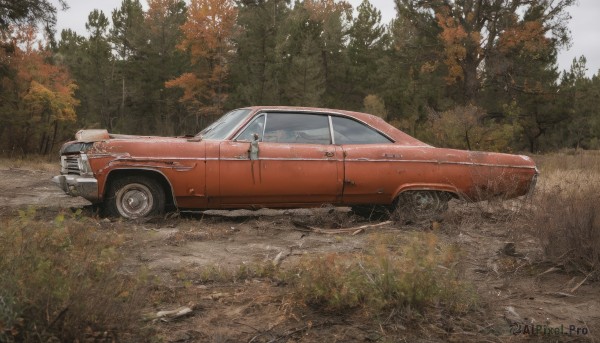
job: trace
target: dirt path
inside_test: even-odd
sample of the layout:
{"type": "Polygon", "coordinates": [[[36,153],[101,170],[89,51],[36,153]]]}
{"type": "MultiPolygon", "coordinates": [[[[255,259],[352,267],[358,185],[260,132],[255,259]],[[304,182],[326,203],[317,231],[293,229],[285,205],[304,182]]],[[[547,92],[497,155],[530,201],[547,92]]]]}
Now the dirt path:
{"type": "Polygon", "coordinates": [[[44,171],[20,168],[0,168],[0,210],[3,208],[12,208],[25,206],[34,206],[44,208],[52,208],[56,209],[61,208],[79,207],[91,204],[83,198],[75,198],[67,195],[54,184],[51,180],[55,173],[44,171]]]}

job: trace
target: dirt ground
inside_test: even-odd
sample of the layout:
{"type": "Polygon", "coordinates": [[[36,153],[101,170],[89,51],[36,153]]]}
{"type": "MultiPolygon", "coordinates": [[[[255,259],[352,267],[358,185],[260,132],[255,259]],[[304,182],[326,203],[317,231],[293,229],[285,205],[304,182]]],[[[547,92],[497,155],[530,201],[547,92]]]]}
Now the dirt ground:
{"type": "MultiPolygon", "coordinates": [[[[159,342],[391,342],[518,342],[523,341],[594,342],[600,340],[600,283],[586,281],[579,286],[585,275],[567,275],[544,264],[538,241],[518,218],[527,217],[528,201],[520,200],[502,203],[469,205],[452,201],[448,213],[440,220],[401,225],[393,222],[367,229],[354,235],[345,231],[339,234],[307,232],[304,225],[330,230],[358,227],[370,223],[351,214],[347,208],[325,208],[310,210],[211,211],[200,214],[181,214],[173,218],[134,222],[95,217],[104,230],[126,231],[132,242],[126,265],[133,267],[143,266],[160,280],[159,295],[148,306],[149,312],[188,307],[193,312],[177,320],[152,322],[159,342]],[[296,263],[302,256],[360,251],[377,235],[407,236],[421,231],[434,231],[440,240],[440,244],[456,244],[463,253],[461,262],[465,279],[472,283],[479,299],[479,308],[462,317],[452,317],[432,309],[427,320],[403,321],[401,316],[391,325],[384,320],[365,320],[363,313],[326,314],[296,304],[289,288],[273,279],[256,277],[235,281],[211,280],[208,270],[239,270],[241,266],[256,266],[269,262],[278,263],[283,269],[296,263]],[[533,328],[562,328],[564,334],[558,335],[513,333],[516,329],[509,324],[515,321],[533,328]]],[[[54,172],[24,168],[0,167],[0,216],[13,216],[16,209],[34,206],[49,216],[69,209],[86,207],[89,203],[83,199],[66,196],[50,180],[54,172]]],[[[95,216],[87,207],[84,215],[95,216]]]]}

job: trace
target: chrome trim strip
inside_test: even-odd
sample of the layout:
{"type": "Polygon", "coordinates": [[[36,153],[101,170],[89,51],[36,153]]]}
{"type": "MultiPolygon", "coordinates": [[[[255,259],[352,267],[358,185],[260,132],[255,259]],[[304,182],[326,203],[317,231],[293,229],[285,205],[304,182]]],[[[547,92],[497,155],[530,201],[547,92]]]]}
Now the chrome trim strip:
{"type": "Polygon", "coordinates": [[[333,130],[332,117],[330,114],[328,117],[329,126],[330,136],[330,141],[332,145],[335,145],[334,131],[333,130]]]}
{"type": "MultiPolygon", "coordinates": [[[[260,114],[251,119],[247,124],[243,126],[231,140],[231,141],[238,142],[237,140],[238,138],[254,121],[259,120],[260,117],[264,115],[265,119],[265,121],[263,124],[263,131],[258,139],[262,140],[266,126],[267,118],[266,113],[260,113],[260,114]]],[[[247,142],[245,141],[238,141],[241,142],[247,142]]]]}
{"type": "MultiPolygon", "coordinates": [[[[260,157],[259,160],[272,161],[316,161],[359,162],[385,162],[408,163],[417,163],[440,164],[445,164],[462,165],[473,166],[496,167],[508,168],[529,169],[534,169],[534,167],[524,166],[511,165],[497,164],[475,163],[469,162],[449,162],[445,161],[423,160],[394,160],[384,159],[380,160],[364,159],[329,159],[325,158],[321,159],[315,158],[272,158],[260,157]]],[[[222,158],[219,160],[228,161],[248,161],[247,159],[229,158],[222,158]]]]}
{"type": "MultiPolygon", "coordinates": [[[[156,160],[156,162],[162,162],[162,163],[174,160],[187,160],[198,161],[205,160],[205,158],[189,157],[190,158],[184,157],[181,158],[177,157],[154,157],[156,156],[140,157],[120,156],[115,158],[115,162],[117,160],[123,161],[121,160],[132,160],[141,161],[156,160]]],[[[101,154],[97,155],[95,154],[87,157],[92,159],[96,158],[109,157],[113,155],[107,154],[101,154]]]]}
{"type": "MultiPolygon", "coordinates": [[[[260,141],[262,142],[265,132],[267,125],[268,117],[268,113],[264,113],[265,117],[265,121],[263,125],[263,131],[261,137],[259,137],[260,141]]],[[[263,113],[259,114],[262,115],[262,114],[263,113]]]]}
{"type": "Polygon", "coordinates": [[[497,167],[519,168],[522,169],[533,169],[536,167],[530,166],[509,165],[503,164],[477,163],[473,162],[456,162],[448,161],[426,160],[411,160],[393,159],[395,160],[385,159],[377,160],[362,158],[356,159],[347,159],[344,161],[353,162],[392,162],[415,163],[445,164],[466,165],[480,166],[497,167]]]}
{"type": "MultiPolygon", "coordinates": [[[[339,160],[327,158],[326,159],[324,155],[324,158],[318,159],[320,158],[271,158],[259,157],[259,159],[257,160],[274,161],[342,161],[344,160],[339,160]]],[[[250,159],[228,158],[222,158],[219,160],[226,161],[250,161],[250,159]]]]}
{"type": "MultiPolygon", "coordinates": [[[[312,158],[276,158],[260,157],[259,160],[281,160],[300,161],[304,160],[309,161],[321,161],[325,160],[329,161],[366,162],[392,162],[415,163],[445,164],[464,165],[484,166],[493,167],[503,167],[523,169],[535,169],[535,167],[529,166],[524,166],[500,164],[465,162],[438,161],[436,160],[414,160],[392,159],[369,159],[365,158],[347,159],[330,159],[322,158],[324,159],[312,158]]],[[[216,157],[204,158],[168,158],[168,159],[156,157],[133,158],[129,157],[125,159],[117,159],[113,161],[134,160],[140,160],[145,161],[153,159],[156,159],[160,161],[178,160],[207,161],[229,160],[234,161],[246,161],[246,159],[241,159],[233,157],[227,158],[229,157],[220,158],[216,157]]]]}

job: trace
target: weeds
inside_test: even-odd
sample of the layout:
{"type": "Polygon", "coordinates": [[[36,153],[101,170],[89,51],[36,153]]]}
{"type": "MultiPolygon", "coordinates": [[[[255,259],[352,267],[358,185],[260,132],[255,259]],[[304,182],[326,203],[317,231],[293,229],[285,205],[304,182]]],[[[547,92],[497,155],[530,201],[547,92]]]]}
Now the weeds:
{"type": "Polygon", "coordinates": [[[540,240],[547,260],[564,267],[569,271],[579,271],[586,274],[600,271],[600,175],[593,171],[572,171],[556,171],[547,176],[545,182],[540,187],[531,223],[535,234],[540,240]]]}
{"type": "Polygon", "coordinates": [[[416,235],[396,253],[386,244],[376,244],[372,251],[351,255],[331,254],[321,257],[304,258],[289,275],[288,280],[294,285],[296,294],[309,306],[327,311],[341,311],[361,308],[374,315],[405,309],[423,310],[429,305],[440,305],[453,312],[464,312],[476,305],[476,300],[468,291],[469,286],[458,278],[458,251],[453,247],[439,247],[437,236],[430,233],[422,233],[416,235]]]}
{"type": "Polygon", "coordinates": [[[59,159],[56,155],[48,156],[33,155],[20,158],[10,158],[0,157],[0,168],[15,168],[24,169],[41,170],[51,172],[60,172],[60,163],[59,159]]]}
{"type": "Polygon", "coordinates": [[[248,263],[230,267],[217,264],[212,264],[203,266],[195,270],[191,270],[187,268],[172,272],[173,278],[186,288],[190,287],[197,284],[205,284],[214,283],[219,284],[238,283],[253,279],[274,279],[278,278],[279,272],[278,266],[271,261],[248,263]]]}
{"type": "Polygon", "coordinates": [[[72,216],[60,214],[52,222],[36,221],[34,210],[22,211],[17,219],[2,219],[2,228],[0,232],[0,320],[0,341],[65,341],[84,340],[99,331],[112,340],[127,341],[128,335],[138,335],[141,331],[137,326],[138,311],[144,298],[144,274],[125,275],[119,271],[122,261],[121,251],[122,237],[116,234],[109,235],[97,231],[88,221],[77,218],[77,214],[72,216]]]}

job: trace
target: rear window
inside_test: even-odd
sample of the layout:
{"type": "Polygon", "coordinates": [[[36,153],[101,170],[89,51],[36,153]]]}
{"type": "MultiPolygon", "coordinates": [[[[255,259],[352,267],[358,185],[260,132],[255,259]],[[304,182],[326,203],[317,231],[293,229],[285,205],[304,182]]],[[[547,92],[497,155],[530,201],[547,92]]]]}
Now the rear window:
{"type": "Polygon", "coordinates": [[[374,144],[391,143],[392,141],[377,131],[359,122],[348,118],[332,116],[332,120],[335,142],[335,144],[374,144]]]}

